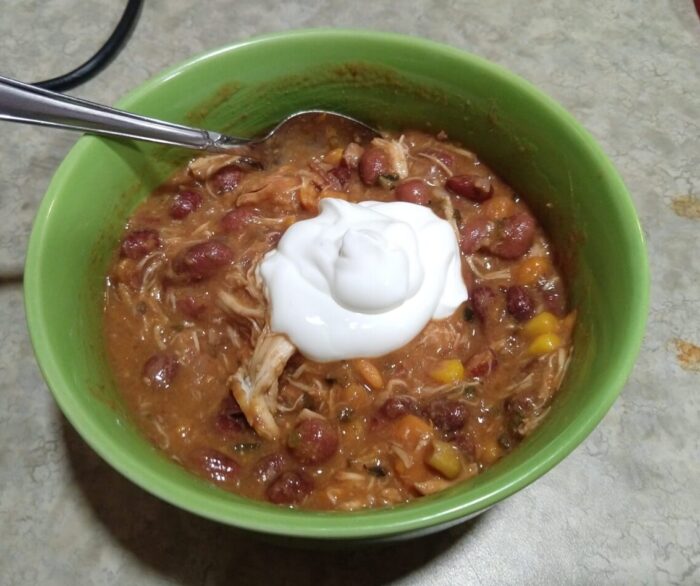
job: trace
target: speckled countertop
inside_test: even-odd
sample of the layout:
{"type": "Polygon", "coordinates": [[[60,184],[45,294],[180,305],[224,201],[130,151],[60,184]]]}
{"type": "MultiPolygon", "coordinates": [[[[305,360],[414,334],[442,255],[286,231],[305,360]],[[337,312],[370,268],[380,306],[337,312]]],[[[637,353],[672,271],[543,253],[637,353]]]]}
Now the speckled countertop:
{"type": "MultiPolygon", "coordinates": [[[[21,285],[12,279],[21,269],[32,218],[53,171],[77,138],[70,133],[0,124],[0,528],[0,584],[9,584],[388,584],[700,584],[700,253],[700,25],[691,0],[544,0],[539,2],[462,0],[341,2],[337,0],[231,2],[227,0],[148,0],[130,43],[105,72],[73,93],[108,104],[158,71],[196,53],[265,32],[315,26],[375,28],[424,36],[478,53],[524,76],[562,103],[592,132],[615,162],[630,189],[647,234],[653,280],[648,331],[638,363],[620,399],[596,431],[571,456],[542,479],[470,523],[435,536],[384,548],[325,553],[291,550],[259,543],[230,529],[180,511],[148,495],[117,474],[87,447],[57,410],[36,366],[24,321],[21,285]]],[[[28,81],[51,77],[81,63],[109,35],[125,3],[112,0],[11,0],[3,2],[0,23],[0,73],[28,81]]]]}

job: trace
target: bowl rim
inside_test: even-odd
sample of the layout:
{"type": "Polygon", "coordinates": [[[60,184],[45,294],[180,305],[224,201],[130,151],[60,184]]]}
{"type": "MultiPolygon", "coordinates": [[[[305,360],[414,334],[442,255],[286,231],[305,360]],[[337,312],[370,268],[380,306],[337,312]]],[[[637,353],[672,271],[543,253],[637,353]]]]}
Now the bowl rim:
{"type": "Polygon", "coordinates": [[[501,66],[466,51],[422,38],[378,31],[321,28],[289,31],[256,37],[202,53],[171,67],[140,85],[118,101],[117,106],[126,109],[166,81],[210,59],[246,47],[282,43],[301,37],[327,41],[348,40],[368,40],[461,60],[472,67],[485,70],[532,98],[566,127],[572,138],[585,148],[618,196],[614,202],[624,222],[626,239],[633,248],[631,275],[641,290],[632,303],[626,334],[628,345],[611,359],[617,367],[609,370],[607,385],[598,402],[575,420],[561,441],[544,447],[533,462],[526,461],[500,475],[496,487],[486,483],[477,497],[466,500],[458,494],[436,499],[416,500],[405,506],[348,513],[336,512],[294,511],[242,498],[214,504],[207,494],[182,486],[171,478],[160,475],[112,439],[91,419],[89,411],[73,398],[70,384],[60,367],[48,339],[48,330],[43,308],[43,292],[50,290],[42,287],[42,258],[53,204],[84,155],[99,138],[81,137],[63,160],[50,183],[36,215],[27,250],[24,284],[24,298],[28,329],[38,363],[46,382],[62,412],[87,443],[110,465],[137,485],[173,505],[204,517],[241,528],[281,536],[300,538],[349,539],[379,538],[426,531],[434,527],[450,525],[484,510],[528,485],[548,471],[575,449],[600,421],[616,399],[632,369],[642,342],[648,312],[650,279],[644,236],[632,200],[619,174],[595,141],[565,109],[533,85],[501,66]]]}

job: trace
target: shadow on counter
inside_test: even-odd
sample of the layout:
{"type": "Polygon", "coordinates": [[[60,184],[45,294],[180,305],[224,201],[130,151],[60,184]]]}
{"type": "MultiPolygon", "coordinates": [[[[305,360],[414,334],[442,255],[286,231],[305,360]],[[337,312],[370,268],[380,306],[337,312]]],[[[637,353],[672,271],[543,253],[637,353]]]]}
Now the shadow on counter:
{"type": "Polygon", "coordinates": [[[355,548],[340,547],[323,551],[288,547],[266,543],[255,535],[193,515],[157,499],[122,476],[101,459],[82,439],[62,415],[58,415],[61,419],[63,436],[75,483],[79,487],[96,517],[114,539],[143,565],[179,583],[190,585],[248,584],[285,585],[318,584],[375,586],[389,583],[417,570],[444,554],[461,539],[474,531],[485,515],[440,533],[393,544],[378,544],[355,548]]]}

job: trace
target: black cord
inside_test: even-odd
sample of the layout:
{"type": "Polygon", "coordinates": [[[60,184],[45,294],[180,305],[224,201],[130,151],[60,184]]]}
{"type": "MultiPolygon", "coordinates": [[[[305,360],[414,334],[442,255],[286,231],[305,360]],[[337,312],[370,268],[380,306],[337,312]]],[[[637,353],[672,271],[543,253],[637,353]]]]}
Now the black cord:
{"type": "Polygon", "coordinates": [[[125,44],[138,18],[143,0],[128,0],[126,7],[118,24],[109,38],[96,54],[83,64],[66,74],[48,80],[35,83],[36,86],[54,91],[65,91],[73,88],[85,82],[94,76],[107,66],[125,44]]]}

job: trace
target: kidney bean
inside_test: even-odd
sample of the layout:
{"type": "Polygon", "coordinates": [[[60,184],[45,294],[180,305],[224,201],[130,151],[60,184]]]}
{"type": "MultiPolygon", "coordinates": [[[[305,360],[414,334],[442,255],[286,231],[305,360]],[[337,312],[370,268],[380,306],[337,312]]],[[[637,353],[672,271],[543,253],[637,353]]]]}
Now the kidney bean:
{"type": "Polygon", "coordinates": [[[253,475],[260,484],[267,484],[280,476],[284,469],[287,463],[287,459],[283,453],[276,453],[274,454],[270,454],[258,460],[253,469],[253,475]]]}
{"type": "Polygon", "coordinates": [[[338,449],[338,437],[334,428],[327,420],[318,418],[309,418],[301,421],[289,434],[287,444],[294,457],[303,464],[314,464],[323,462],[331,458],[338,449]]]}
{"type": "Polygon", "coordinates": [[[404,395],[400,395],[392,397],[385,401],[381,407],[381,411],[383,415],[390,419],[396,419],[410,413],[416,413],[418,410],[417,402],[412,397],[404,395]]]}
{"type": "Polygon", "coordinates": [[[486,350],[479,352],[470,358],[465,366],[465,370],[471,378],[485,379],[497,367],[497,361],[494,352],[490,349],[486,349],[486,350]]]}
{"type": "Polygon", "coordinates": [[[525,212],[520,212],[505,219],[498,225],[496,239],[488,246],[488,250],[494,254],[504,259],[516,259],[522,257],[530,248],[534,242],[535,232],[535,220],[531,215],[525,212]]]}
{"type": "Polygon", "coordinates": [[[227,395],[222,401],[215,419],[216,428],[220,431],[225,433],[245,431],[251,429],[238,403],[233,396],[227,395]]]}
{"type": "Polygon", "coordinates": [[[185,275],[193,279],[202,279],[213,275],[218,269],[231,263],[233,256],[231,249],[224,243],[213,240],[196,244],[188,248],[175,259],[173,263],[173,268],[176,273],[185,275]]]}
{"type": "Polygon", "coordinates": [[[269,245],[273,247],[277,245],[279,242],[282,236],[282,232],[276,231],[274,231],[267,234],[266,239],[269,245]]]}
{"type": "Polygon", "coordinates": [[[438,429],[444,432],[453,432],[462,428],[467,420],[468,414],[468,407],[463,402],[452,399],[437,399],[428,404],[426,411],[428,417],[438,429]]]}
{"type": "Polygon", "coordinates": [[[200,207],[202,200],[202,196],[198,192],[192,191],[185,191],[175,195],[170,207],[169,214],[173,219],[183,219],[200,207]]]}
{"type": "Polygon", "coordinates": [[[493,194],[493,186],[490,178],[473,175],[456,175],[448,179],[445,183],[446,190],[456,195],[478,203],[483,202],[491,198],[493,194]]]}
{"type": "Polygon", "coordinates": [[[566,315],[567,309],[567,305],[565,296],[560,286],[555,286],[549,289],[544,289],[541,291],[543,302],[547,310],[558,317],[562,317],[566,315]]]}
{"type": "Polygon", "coordinates": [[[283,472],[267,489],[266,494],[269,501],[276,504],[299,504],[313,489],[313,480],[307,475],[301,471],[283,472]]]}
{"type": "Polygon", "coordinates": [[[476,444],[473,438],[465,432],[456,433],[453,441],[454,444],[466,458],[469,461],[474,461],[476,457],[476,444]]]}
{"type": "Polygon", "coordinates": [[[122,241],[120,251],[120,256],[136,260],[141,259],[151,252],[160,247],[161,243],[159,235],[157,231],[150,229],[143,229],[139,230],[135,230],[127,234],[122,241]]]}
{"type": "Polygon", "coordinates": [[[525,321],[533,317],[535,313],[535,303],[525,287],[519,285],[509,286],[506,292],[506,303],[507,311],[518,321],[525,321]]]}
{"type": "Polygon", "coordinates": [[[216,450],[210,449],[201,451],[198,455],[198,459],[202,469],[212,480],[223,483],[230,482],[236,479],[240,471],[241,467],[236,461],[224,454],[216,450]]]}
{"type": "Polygon", "coordinates": [[[364,184],[370,186],[375,185],[381,176],[387,174],[390,168],[387,154],[383,150],[376,147],[369,147],[363,154],[359,161],[359,174],[361,179],[364,184]]]}
{"type": "Polygon", "coordinates": [[[396,199],[400,201],[422,205],[426,205],[430,203],[430,199],[431,193],[430,188],[422,179],[410,179],[399,184],[396,188],[394,194],[396,199]]]}
{"type": "Polygon", "coordinates": [[[471,254],[480,249],[493,231],[494,224],[485,217],[476,216],[467,220],[459,227],[460,243],[460,249],[465,254],[471,254]]]}
{"type": "Polygon", "coordinates": [[[337,190],[342,190],[349,183],[351,176],[351,169],[345,164],[341,164],[328,171],[329,178],[332,183],[336,183],[332,187],[337,190]]]}
{"type": "Polygon", "coordinates": [[[176,375],[179,369],[179,363],[173,355],[162,352],[153,355],[145,362],[142,371],[142,376],[145,383],[149,386],[161,389],[168,389],[176,375]]]}
{"type": "Polygon", "coordinates": [[[229,232],[239,232],[244,226],[257,221],[258,214],[256,210],[249,208],[237,208],[230,211],[223,216],[221,220],[221,225],[224,231],[229,232]]]}
{"type": "Polygon", "coordinates": [[[489,313],[490,309],[496,298],[496,293],[490,287],[481,285],[474,288],[471,295],[472,308],[477,317],[483,321],[485,320],[489,313]]]}
{"type": "Polygon", "coordinates": [[[243,174],[242,170],[233,165],[228,165],[219,170],[210,180],[216,193],[220,194],[233,191],[239,184],[243,174]]]}
{"type": "Polygon", "coordinates": [[[187,296],[176,300],[176,307],[178,311],[187,317],[192,319],[196,319],[204,313],[207,307],[205,303],[192,296],[187,296]]]}

